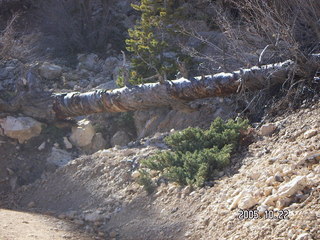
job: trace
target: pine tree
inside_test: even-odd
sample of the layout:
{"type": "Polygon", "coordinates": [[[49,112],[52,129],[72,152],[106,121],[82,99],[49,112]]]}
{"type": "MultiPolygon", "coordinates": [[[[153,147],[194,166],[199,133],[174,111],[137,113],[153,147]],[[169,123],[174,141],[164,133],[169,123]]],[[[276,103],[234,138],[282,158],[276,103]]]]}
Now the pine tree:
{"type": "Polygon", "coordinates": [[[131,6],[136,10],[141,12],[141,18],[134,28],[128,31],[130,38],[126,40],[127,50],[133,54],[131,61],[132,67],[130,74],[131,83],[136,84],[147,82],[152,82],[152,80],[158,80],[161,78],[173,78],[175,73],[177,72],[177,62],[170,56],[166,56],[163,52],[175,52],[173,46],[168,41],[170,33],[174,27],[172,23],[173,17],[173,0],[141,0],[141,4],[139,5],[132,4],[131,6]],[[151,76],[157,76],[152,79],[151,76]]]}

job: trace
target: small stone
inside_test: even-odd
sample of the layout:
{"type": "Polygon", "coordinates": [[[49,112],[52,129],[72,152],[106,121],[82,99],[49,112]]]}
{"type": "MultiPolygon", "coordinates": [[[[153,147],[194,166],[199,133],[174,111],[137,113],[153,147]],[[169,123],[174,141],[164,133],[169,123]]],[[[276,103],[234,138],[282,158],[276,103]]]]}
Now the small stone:
{"type": "Polygon", "coordinates": [[[278,192],[279,197],[283,198],[292,196],[292,195],[301,190],[306,186],[307,182],[307,178],[304,176],[296,176],[295,178],[288,183],[286,183],[283,185],[279,187],[278,192]]]}
{"type": "Polygon", "coordinates": [[[30,202],[29,202],[27,206],[30,208],[34,208],[36,204],[34,204],[36,203],[32,201],[30,202]]]}
{"type": "Polygon", "coordinates": [[[298,235],[296,239],[297,240],[312,240],[313,239],[309,233],[303,233],[299,235],[298,235]]]}
{"type": "Polygon", "coordinates": [[[275,203],[278,198],[278,196],[276,195],[270,195],[272,196],[268,196],[262,204],[263,205],[271,206],[275,206],[275,203]]]}
{"type": "Polygon", "coordinates": [[[317,130],[313,129],[311,129],[307,131],[304,133],[304,138],[307,139],[312,137],[316,135],[317,134],[317,130]]]}
{"type": "Polygon", "coordinates": [[[46,143],[47,142],[43,142],[38,148],[39,151],[41,151],[45,149],[46,143]]]}
{"type": "Polygon", "coordinates": [[[83,225],[84,223],[84,221],[80,219],[77,219],[73,220],[74,223],[79,225],[83,225]]]}
{"type": "Polygon", "coordinates": [[[237,207],[240,200],[244,194],[243,192],[240,192],[234,199],[232,203],[229,208],[229,210],[232,210],[237,207]]]}
{"type": "Polygon", "coordinates": [[[291,199],[287,198],[280,198],[282,199],[278,199],[276,202],[276,208],[280,209],[280,210],[288,206],[289,206],[289,205],[291,201],[291,199]]]}
{"type": "Polygon", "coordinates": [[[274,184],[275,182],[275,177],[273,176],[269,176],[271,177],[267,178],[266,182],[267,186],[268,184],[269,186],[274,184]]]}
{"type": "Polygon", "coordinates": [[[277,127],[276,124],[272,123],[267,124],[263,125],[260,129],[260,135],[265,136],[269,136],[275,131],[277,127]]]}
{"type": "Polygon", "coordinates": [[[266,187],[264,190],[264,194],[265,196],[269,196],[272,192],[273,191],[273,187],[266,187]]]}
{"type": "Polygon", "coordinates": [[[264,215],[266,210],[268,210],[268,206],[266,205],[261,205],[257,207],[258,212],[260,216],[263,216],[264,215]]]}
{"type": "Polygon", "coordinates": [[[279,182],[283,182],[284,181],[281,175],[277,174],[274,176],[275,181],[279,182]]]}
{"type": "Polygon", "coordinates": [[[63,137],[63,141],[66,149],[71,149],[72,148],[72,144],[70,142],[67,137],[63,137]]]}
{"type": "Polygon", "coordinates": [[[65,214],[61,214],[57,216],[59,217],[57,218],[62,219],[66,219],[66,215],[65,214]]]}
{"type": "Polygon", "coordinates": [[[86,214],[84,218],[86,221],[95,222],[100,220],[104,217],[100,214],[100,211],[96,211],[91,213],[86,214]]]}
{"type": "Polygon", "coordinates": [[[238,207],[241,209],[246,210],[244,209],[249,209],[258,203],[257,199],[255,198],[251,195],[247,195],[247,196],[242,197],[238,204],[238,207]]]}
{"type": "Polygon", "coordinates": [[[137,171],[134,171],[131,175],[132,178],[135,179],[139,178],[141,175],[141,173],[140,172],[136,170],[137,171]]]}
{"type": "Polygon", "coordinates": [[[109,234],[110,239],[111,238],[115,238],[117,236],[117,232],[115,231],[111,231],[109,234]]]}
{"type": "Polygon", "coordinates": [[[185,187],[182,192],[187,195],[190,194],[191,190],[192,190],[190,186],[189,185],[185,187]]]}
{"type": "Polygon", "coordinates": [[[310,153],[305,156],[302,160],[298,162],[298,165],[309,164],[316,164],[320,162],[320,153],[319,151],[315,151],[315,152],[310,153]]]}

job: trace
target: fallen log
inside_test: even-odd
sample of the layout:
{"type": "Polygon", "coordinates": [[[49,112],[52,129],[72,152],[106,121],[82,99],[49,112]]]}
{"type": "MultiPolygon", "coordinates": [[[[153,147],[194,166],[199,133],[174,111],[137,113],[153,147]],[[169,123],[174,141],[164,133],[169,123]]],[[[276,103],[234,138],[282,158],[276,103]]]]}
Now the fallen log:
{"type": "Polygon", "coordinates": [[[290,60],[281,63],[266,65],[259,67],[253,67],[249,69],[243,69],[230,73],[222,73],[201,77],[197,77],[191,80],[183,78],[172,81],[167,81],[163,84],[159,83],[152,83],[112,90],[98,90],[85,93],[78,93],[56,94],[53,105],[53,109],[57,118],[64,118],[102,112],[122,112],[152,108],[152,107],[171,106],[178,105],[182,106],[187,102],[198,99],[212,97],[222,97],[237,93],[242,88],[249,90],[257,90],[284,82],[287,78],[289,71],[293,69],[294,62],[290,60]]]}
{"type": "Polygon", "coordinates": [[[221,73],[188,79],[183,78],[163,83],[150,83],[141,85],[110,90],[97,90],[84,93],[77,92],[53,94],[45,92],[37,91],[31,89],[28,93],[21,94],[20,98],[10,102],[0,101],[0,111],[15,112],[22,112],[26,115],[36,118],[47,120],[52,120],[104,112],[123,112],[165,106],[172,106],[178,108],[183,108],[187,106],[186,103],[197,99],[212,97],[222,97],[234,94],[240,91],[247,90],[252,91],[283,83],[287,79],[290,72],[294,67],[295,63],[291,59],[284,62],[245,69],[238,70],[231,73],[221,73]]]}

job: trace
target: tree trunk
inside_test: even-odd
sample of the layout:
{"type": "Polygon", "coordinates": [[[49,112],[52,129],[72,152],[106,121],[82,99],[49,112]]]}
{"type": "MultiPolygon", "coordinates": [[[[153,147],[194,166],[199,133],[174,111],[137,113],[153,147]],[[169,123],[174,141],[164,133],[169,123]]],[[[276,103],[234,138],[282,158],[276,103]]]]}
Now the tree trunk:
{"type": "Polygon", "coordinates": [[[282,83],[288,78],[289,73],[294,67],[294,62],[290,60],[284,62],[246,69],[242,69],[231,73],[222,73],[193,78],[189,80],[184,78],[163,83],[152,83],[129,87],[111,90],[98,90],[85,93],[80,93],[76,92],[61,94],[54,94],[32,91],[27,94],[23,94],[19,99],[9,103],[0,100],[0,111],[15,112],[19,111],[32,117],[49,120],[61,119],[95,113],[106,112],[122,112],[145,109],[164,106],[172,106],[178,109],[185,109],[189,107],[185,103],[201,98],[216,97],[222,97],[237,93],[244,90],[257,90],[282,83]]]}

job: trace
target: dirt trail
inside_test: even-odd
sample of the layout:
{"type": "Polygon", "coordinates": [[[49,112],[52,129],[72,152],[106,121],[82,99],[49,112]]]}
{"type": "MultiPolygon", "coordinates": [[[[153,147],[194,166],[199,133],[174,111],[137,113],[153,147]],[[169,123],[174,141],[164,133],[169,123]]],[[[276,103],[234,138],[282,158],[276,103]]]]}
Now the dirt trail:
{"type": "Polygon", "coordinates": [[[10,210],[0,209],[0,240],[33,240],[37,239],[46,240],[63,240],[67,239],[82,240],[89,240],[94,239],[88,235],[84,233],[79,232],[71,223],[66,221],[57,219],[51,216],[43,215],[39,214],[22,212],[14,211],[10,210]]]}

